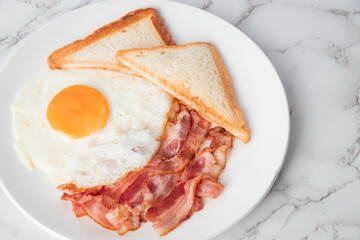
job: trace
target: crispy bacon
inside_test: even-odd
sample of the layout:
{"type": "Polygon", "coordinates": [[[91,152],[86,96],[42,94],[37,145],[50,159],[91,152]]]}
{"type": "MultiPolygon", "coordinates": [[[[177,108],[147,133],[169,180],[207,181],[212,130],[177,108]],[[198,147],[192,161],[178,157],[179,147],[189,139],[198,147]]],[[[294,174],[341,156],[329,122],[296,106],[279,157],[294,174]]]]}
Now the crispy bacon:
{"type": "Polygon", "coordinates": [[[130,230],[134,230],[140,227],[140,225],[139,216],[135,215],[134,215],[125,207],[121,205],[120,205],[115,208],[110,209],[106,215],[106,217],[111,224],[116,228],[117,232],[121,235],[125,234],[126,232],[130,230]]]}
{"type": "Polygon", "coordinates": [[[149,177],[149,176],[145,171],[144,173],[140,175],[136,181],[121,195],[119,200],[119,204],[123,205],[134,215],[140,216],[141,212],[149,208],[152,203],[152,195],[148,190],[146,186],[146,182],[149,177]]]}
{"type": "Polygon", "coordinates": [[[190,119],[190,115],[185,109],[178,114],[176,124],[169,123],[166,128],[165,138],[164,138],[162,143],[158,152],[158,154],[168,159],[173,157],[177,154],[186,138],[189,133],[191,124],[190,119]]]}
{"type": "Polygon", "coordinates": [[[102,192],[103,198],[103,203],[107,205],[106,206],[110,207],[114,205],[114,204],[118,204],[120,197],[138,178],[142,173],[142,171],[138,171],[136,172],[131,172],[124,178],[120,181],[114,184],[112,184],[105,186],[102,192]]]}
{"type": "Polygon", "coordinates": [[[196,196],[200,197],[204,197],[211,198],[213,199],[218,197],[221,193],[222,192],[224,187],[222,184],[215,180],[210,178],[203,177],[203,178],[199,183],[196,188],[196,196]]]}
{"type": "Polygon", "coordinates": [[[183,182],[187,179],[193,178],[202,174],[208,175],[215,179],[217,179],[225,165],[226,161],[227,150],[232,147],[232,136],[222,128],[216,127],[210,130],[206,138],[208,140],[207,144],[210,146],[204,148],[199,152],[198,152],[189,165],[184,171],[182,175],[183,182]]]}
{"type": "Polygon", "coordinates": [[[161,160],[156,162],[153,162],[146,167],[145,170],[149,175],[170,174],[180,171],[186,167],[190,161],[190,159],[185,158],[180,155],[177,155],[170,159],[161,160]]]}
{"type": "Polygon", "coordinates": [[[83,208],[82,204],[74,202],[72,202],[73,210],[74,214],[75,212],[76,217],[81,217],[86,215],[86,213],[84,209],[83,208]]]}
{"type": "Polygon", "coordinates": [[[152,200],[152,194],[148,200],[148,196],[144,190],[144,185],[147,180],[149,176],[146,172],[141,171],[135,175],[131,176],[132,181],[127,181],[128,185],[119,195],[112,195],[117,197],[115,202],[110,209],[106,216],[111,224],[116,228],[118,233],[121,235],[125,234],[128,231],[137,229],[140,225],[140,213],[145,209],[149,208],[152,200]]]}
{"type": "Polygon", "coordinates": [[[171,192],[174,188],[179,179],[179,175],[177,174],[170,174],[166,175],[156,175],[152,177],[148,180],[147,186],[149,190],[153,195],[153,203],[157,203],[157,202],[166,198],[171,192]]]}
{"type": "Polygon", "coordinates": [[[186,168],[184,173],[182,177],[188,179],[193,178],[199,175],[204,174],[210,175],[211,177],[216,178],[217,178],[224,166],[222,164],[218,164],[213,154],[212,155],[212,150],[208,148],[205,148],[204,150],[195,156],[193,161],[191,163],[188,168],[186,168]]]}
{"type": "Polygon", "coordinates": [[[90,194],[86,192],[82,192],[84,193],[73,194],[75,195],[70,195],[66,193],[65,192],[61,198],[61,200],[65,200],[72,201],[72,203],[81,204],[83,204],[88,201],[92,199],[95,195],[90,194]]]}
{"type": "Polygon", "coordinates": [[[148,210],[146,215],[148,220],[154,223],[153,228],[158,232],[161,237],[171,231],[183,221],[185,220],[192,208],[194,201],[195,190],[197,184],[200,180],[202,176],[189,180],[185,183],[181,184],[175,188],[169,196],[165,200],[161,201],[148,210]]]}
{"type": "MultiPolygon", "coordinates": [[[[195,196],[193,205],[191,209],[192,212],[196,212],[199,211],[203,209],[203,202],[201,197],[195,196]]],[[[197,189],[196,190],[197,192],[197,189]]]]}
{"type": "Polygon", "coordinates": [[[147,173],[146,172],[142,172],[138,177],[121,195],[119,199],[119,203],[121,204],[126,202],[130,204],[135,204],[140,201],[142,200],[138,198],[141,198],[140,194],[139,194],[145,182],[148,178],[149,177],[147,173]]]}
{"type": "Polygon", "coordinates": [[[103,188],[105,186],[97,186],[89,188],[79,188],[75,185],[70,183],[66,184],[63,184],[57,187],[57,189],[63,192],[71,195],[73,194],[85,192],[85,191],[89,193],[96,193],[100,192],[103,188]]]}
{"type": "Polygon", "coordinates": [[[207,121],[198,114],[195,110],[191,110],[190,112],[191,120],[192,124],[190,132],[181,150],[180,155],[188,159],[191,159],[198,150],[205,137],[205,136],[208,131],[210,126],[210,122],[207,121]]]}
{"type": "Polygon", "coordinates": [[[106,216],[106,215],[109,211],[109,210],[102,202],[102,196],[100,195],[95,197],[94,197],[87,201],[83,204],[83,208],[87,215],[93,220],[105,228],[112,230],[116,230],[116,228],[111,224],[106,216]]]}
{"type": "Polygon", "coordinates": [[[165,235],[183,221],[190,217],[193,213],[203,209],[203,197],[215,198],[223,191],[223,185],[216,180],[225,166],[227,150],[232,147],[232,136],[222,128],[216,127],[209,130],[210,123],[204,119],[194,110],[189,111],[187,107],[179,104],[175,101],[174,107],[170,115],[159,150],[146,167],[139,171],[131,172],[125,177],[116,183],[103,186],[98,186],[90,188],[79,188],[72,184],[64,184],[57,188],[64,192],[61,200],[68,200],[72,202],[74,214],[78,217],[87,215],[102,226],[109,229],[116,230],[121,236],[128,231],[137,229],[142,221],[152,221],[154,229],[161,235],[165,235]]]}
{"type": "Polygon", "coordinates": [[[233,147],[232,146],[232,135],[223,128],[219,127],[215,127],[211,129],[210,130],[207,135],[207,139],[208,138],[212,140],[212,143],[210,147],[215,148],[215,149],[222,146],[226,146],[229,148],[233,147]]]}

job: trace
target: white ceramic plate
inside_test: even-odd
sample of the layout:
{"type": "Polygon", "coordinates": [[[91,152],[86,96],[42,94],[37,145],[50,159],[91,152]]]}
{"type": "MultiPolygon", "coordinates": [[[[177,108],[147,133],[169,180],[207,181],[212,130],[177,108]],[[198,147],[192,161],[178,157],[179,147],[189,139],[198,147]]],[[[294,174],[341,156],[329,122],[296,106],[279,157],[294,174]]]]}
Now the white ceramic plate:
{"type": "MultiPolygon", "coordinates": [[[[180,44],[198,41],[207,41],[215,44],[228,70],[236,97],[247,121],[251,136],[250,142],[246,145],[236,140],[226,167],[219,181],[226,186],[223,192],[216,200],[206,200],[204,210],[195,213],[192,217],[162,239],[208,239],[217,235],[245,216],[267,193],[281,168],[286,152],[289,133],[289,114],[287,102],[283,87],[277,74],[270,62],[257,46],[239,30],[221,19],[197,8],[173,2],[140,0],[124,1],[105,2],[88,6],[74,11],[58,18],[36,32],[24,42],[10,59],[0,75],[0,151],[2,156],[0,160],[0,176],[3,188],[10,198],[24,214],[44,229],[62,239],[120,239],[116,232],[103,229],[87,217],[76,218],[72,212],[70,203],[60,200],[61,194],[45,174],[38,171],[30,172],[21,164],[13,149],[13,138],[11,132],[11,121],[10,106],[19,90],[27,84],[38,79],[48,70],[46,58],[53,50],[86,36],[96,29],[109,22],[117,19],[133,10],[144,7],[153,7],[157,9],[164,20],[175,41],[180,44]]],[[[123,240],[142,239],[160,239],[150,224],[143,224],[141,228],[122,237],[123,240]]]]}

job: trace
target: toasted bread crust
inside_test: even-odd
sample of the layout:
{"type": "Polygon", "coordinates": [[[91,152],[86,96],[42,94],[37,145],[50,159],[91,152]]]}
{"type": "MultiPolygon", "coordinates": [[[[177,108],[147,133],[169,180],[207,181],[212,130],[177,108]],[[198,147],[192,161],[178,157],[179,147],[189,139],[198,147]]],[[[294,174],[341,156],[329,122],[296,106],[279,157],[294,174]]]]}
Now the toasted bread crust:
{"type": "MultiPolygon", "coordinates": [[[[215,108],[197,97],[192,96],[188,89],[181,89],[181,91],[176,91],[177,86],[163,78],[157,76],[156,73],[151,70],[143,68],[137,64],[136,68],[147,75],[149,79],[156,78],[160,82],[159,88],[160,87],[193,108],[203,117],[209,121],[214,123],[224,128],[246,144],[248,142],[250,137],[248,128],[246,126],[246,122],[240,109],[237,105],[233,92],[230,78],[218,52],[213,44],[205,42],[196,42],[194,43],[189,43],[184,45],[170,46],[162,46],[150,48],[154,50],[160,49],[179,48],[200,44],[205,44],[209,46],[213,55],[216,64],[220,72],[221,78],[224,85],[227,97],[236,116],[236,123],[232,120],[226,119],[221,114],[213,109],[215,108]]],[[[128,50],[119,50],[116,55],[117,58],[120,64],[122,59],[127,52],[133,51],[130,49],[128,50]]],[[[149,48],[138,48],[137,51],[148,51],[149,48]]]]}
{"type": "MultiPolygon", "coordinates": [[[[241,125],[242,131],[239,131],[237,135],[236,136],[245,143],[247,143],[248,142],[250,137],[248,127],[247,129],[245,118],[244,120],[243,114],[241,110],[238,106],[235,98],[234,95],[231,84],[231,80],[223,63],[221,59],[220,55],[213,44],[209,43],[207,43],[209,46],[214,57],[216,64],[218,67],[220,71],[221,76],[226,89],[226,93],[231,103],[232,107],[236,113],[241,125]]],[[[227,129],[228,128],[230,132],[238,131],[235,126],[229,126],[229,125],[223,128],[227,129]]]]}
{"type": "Polygon", "coordinates": [[[159,15],[155,9],[151,8],[144,8],[133,11],[129,13],[123,17],[100,28],[96,30],[90,35],[84,38],[85,39],[78,40],[55,51],[49,55],[47,61],[50,69],[54,70],[55,69],[82,68],[99,68],[109,70],[114,70],[132,74],[134,72],[130,69],[122,64],[114,65],[116,64],[95,64],[91,62],[82,62],[84,65],[84,67],[80,67],[73,63],[66,61],[66,56],[78,51],[87,46],[115,32],[120,31],[125,28],[134,23],[144,18],[150,17],[151,20],[154,27],[157,31],[159,38],[167,45],[175,45],[175,43],[163,22],[162,18],[159,15]]]}
{"type": "Polygon", "coordinates": [[[175,41],[172,39],[171,35],[167,29],[166,25],[164,24],[163,20],[160,16],[155,9],[151,8],[147,8],[148,10],[152,10],[153,12],[151,19],[154,26],[158,33],[160,38],[162,39],[166,46],[167,45],[176,45],[175,41]]]}

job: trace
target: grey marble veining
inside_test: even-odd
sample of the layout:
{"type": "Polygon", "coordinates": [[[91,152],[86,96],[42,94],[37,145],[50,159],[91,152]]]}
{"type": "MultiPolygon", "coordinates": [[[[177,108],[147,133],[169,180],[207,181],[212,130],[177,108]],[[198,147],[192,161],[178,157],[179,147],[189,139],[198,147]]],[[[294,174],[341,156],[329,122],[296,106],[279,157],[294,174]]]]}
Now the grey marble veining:
{"type": "MultiPolygon", "coordinates": [[[[241,30],[259,45],[277,69],[286,90],[291,111],[291,134],[289,150],[284,166],[272,189],[267,196],[253,212],[215,239],[220,240],[297,239],[360,239],[360,72],[360,0],[243,0],[178,0],[181,2],[192,5],[210,12],[226,20],[241,30]]],[[[51,20],[69,11],[99,1],[83,0],[20,0],[16,1],[2,0],[0,4],[0,69],[15,48],[31,33],[51,20]]],[[[55,239],[27,220],[10,202],[1,191],[0,193],[0,239],[55,239]]]]}

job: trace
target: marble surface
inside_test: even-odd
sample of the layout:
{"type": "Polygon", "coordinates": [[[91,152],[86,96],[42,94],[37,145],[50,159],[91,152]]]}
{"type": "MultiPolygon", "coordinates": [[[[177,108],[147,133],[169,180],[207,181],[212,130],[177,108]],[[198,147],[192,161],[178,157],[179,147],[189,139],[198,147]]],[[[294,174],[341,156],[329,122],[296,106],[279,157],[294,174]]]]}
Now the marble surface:
{"type": "MultiPolygon", "coordinates": [[[[239,28],[258,44],[275,66],[281,78],[286,90],[291,111],[291,134],[289,150],[285,164],[271,191],[258,207],[245,218],[216,238],[216,240],[304,239],[360,239],[360,55],[360,1],[356,0],[208,0],[179,0],[181,2],[201,8],[222,18],[239,28]]],[[[69,11],[98,1],[84,0],[0,0],[0,70],[17,46],[27,36],[51,20],[69,11]]],[[[49,240],[56,239],[33,224],[19,212],[0,190],[0,239],[24,239],[49,240]]]]}

